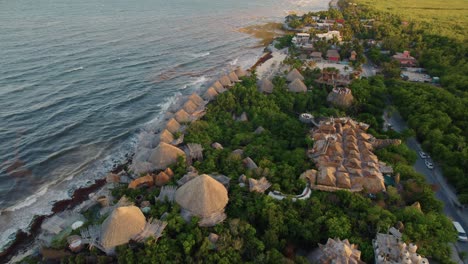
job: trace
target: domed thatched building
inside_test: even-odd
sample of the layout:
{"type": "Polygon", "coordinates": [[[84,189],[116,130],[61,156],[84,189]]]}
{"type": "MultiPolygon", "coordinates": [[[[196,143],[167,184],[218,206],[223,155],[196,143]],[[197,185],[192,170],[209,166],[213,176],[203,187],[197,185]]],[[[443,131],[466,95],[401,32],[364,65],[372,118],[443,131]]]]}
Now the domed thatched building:
{"type": "Polygon", "coordinates": [[[335,106],[343,108],[347,108],[351,106],[354,101],[354,99],[351,90],[348,88],[333,88],[333,90],[328,94],[327,99],[328,102],[335,106]]]}
{"type": "Polygon", "coordinates": [[[177,132],[178,132],[181,127],[181,125],[173,118],[172,118],[167,122],[166,127],[166,129],[173,134],[177,132]]]}
{"type": "Polygon", "coordinates": [[[171,132],[170,132],[166,129],[164,129],[162,133],[160,135],[160,142],[169,143],[169,144],[174,141],[174,138],[171,132]]]}
{"type": "Polygon", "coordinates": [[[287,78],[286,76],[288,82],[292,82],[296,80],[297,79],[301,80],[302,82],[304,79],[304,78],[299,71],[295,68],[289,72],[287,76],[287,78]]]}
{"type": "Polygon", "coordinates": [[[175,118],[177,122],[182,123],[187,123],[191,121],[191,117],[190,116],[184,109],[181,109],[175,113],[174,118],[175,118]]]}
{"type": "Polygon", "coordinates": [[[213,226],[227,218],[223,210],[228,202],[228,196],[226,188],[220,183],[211,177],[205,174],[203,174],[189,181],[183,185],[176,191],[175,198],[176,202],[183,208],[182,214],[187,221],[192,215],[200,217],[201,219],[199,223],[200,226],[213,226]]]}
{"type": "Polygon", "coordinates": [[[231,81],[227,75],[222,76],[219,80],[219,81],[224,87],[228,87],[232,86],[232,82],[231,81]]]}
{"type": "Polygon", "coordinates": [[[162,142],[152,151],[152,152],[149,158],[149,162],[153,165],[155,169],[165,169],[170,165],[176,163],[179,156],[183,156],[185,159],[185,152],[178,148],[169,144],[162,142]]]}
{"type": "Polygon", "coordinates": [[[247,72],[240,67],[237,67],[235,71],[235,73],[239,78],[242,77],[247,76],[248,74],[248,72],[247,72]]]}
{"type": "Polygon", "coordinates": [[[211,87],[204,93],[203,97],[207,100],[210,101],[217,97],[218,96],[218,92],[214,89],[216,88],[211,87]]]}
{"type": "Polygon", "coordinates": [[[189,100],[184,104],[183,108],[186,112],[190,114],[194,113],[197,109],[198,108],[197,104],[192,101],[193,100],[189,100]]]}
{"type": "Polygon", "coordinates": [[[240,81],[238,77],[235,73],[236,72],[230,72],[228,76],[232,83],[233,82],[238,82],[240,81]]]}
{"type": "Polygon", "coordinates": [[[204,101],[197,93],[193,93],[188,99],[192,101],[199,106],[203,105],[204,101]]]}
{"type": "Polygon", "coordinates": [[[269,79],[265,78],[261,81],[260,88],[260,92],[267,93],[272,93],[273,91],[274,86],[272,82],[269,79]]]}
{"type": "Polygon", "coordinates": [[[139,208],[134,206],[127,206],[125,207],[118,207],[106,218],[101,227],[100,243],[102,247],[103,247],[107,254],[112,254],[116,246],[128,243],[134,237],[144,230],[146,223],[145,217],[139,208]]]}
{"type": "Polygon", "coordinates": [[[288,85],[288,90],[291,92],[297,92],[295,93],[303,92],[307,92],[307,88],[305,84],[299,79],[297,79],[288,85]]]}

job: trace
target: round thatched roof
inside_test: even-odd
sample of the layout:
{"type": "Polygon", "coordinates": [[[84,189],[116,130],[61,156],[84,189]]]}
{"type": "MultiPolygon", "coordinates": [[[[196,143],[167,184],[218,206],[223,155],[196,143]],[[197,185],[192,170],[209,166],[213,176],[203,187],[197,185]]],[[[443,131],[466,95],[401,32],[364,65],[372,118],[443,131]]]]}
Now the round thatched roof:
{"type": "Polygon", "coordinates": [[[235,73],[239,78],[242,77],[247,76],[245,75],[249,74],[240,67],[237,67],[235,71],[235,73]]]}
{"type": "Polygon", "coordinates": [[[226,188],[220,183],[211,177],[205,174],[204,174],[197,177],[183,185],[176,191],[175,198],[176,202],[183,208],[188,210],[193,214],[200,217],[208,217],[214,213],[222,211],[228,202],[228,196],[226,188]]]}
{"type": "Polygon", "coordinates": [[[184,105],[183,108],[186,112],[191,114],[195,112],[198,107],[196,103],[195,104],[192,100],[188,100],[184,105]]]}
{"type": "Polygon", "coordinates": [[[160,142],[169,143],[171,143],[174,139],[174,138],[171,132],[170,132],[166,129],[164,129],[160,135],[160,142]]]}
{"type": "Polygon", "coordinates": [[[260,92],[268,93],[272,93],[274,85],[273,84],[269,79],[265,78],[263,79],[262,80],[260,86],[260,92]]]}
{"type": "Polygon", "coordinates": [[[101,227],[101,232],[100,241],[102,246],[107,250],[112,249],[117,246],[128,243],[130,239],[139,233],[143,230],[146,224],[146,220],[143,214],[139,208],[134,206],[127,206],[125,207],[118,207],[106,218],[101,227]]]}
{"type": "Polygon", "coordinates": [[[304,78],[296,68],[295,68],[289,72],[287,76],[287,80],[290,82],[292,82],[296,80],[297,79],[301,80],[302,82],[304,79],[304,78]]]}
{"type": "Polygon", "coordinates": [[[346,88],[344,89],[334,89],[329,93],[327,97],[327,101],[336,106],[346,108],[351,106],[354,100],[351,90],[350,90],[346,88]]]}
{"type": "Polygon", "coordinates": [[[178,148],[169,144],[162,142],[161,142],[152,152],[149,158],[149,162],[151,162],[155,167],[155,169],[164,169],[168,167],[168,166],[177,162],[177,160],[178,156],[182,156],[185,157],[185,152],[178,148]]]}
{"type": "Polygon", "coordinates": [[[173,118],[171,118],[166,125],[166,129],[173,134],[179,131],[180,127],[181,127],[179,123],[173,118]]]}
{"type": "Polygon", "coordinates": [[[199,106],[201,106],[204,102],[204,100],[196,93],[192,93],[192,94],[188,99],[192,101],[199,106]]]}
{"type": "Polygon", "coordinates": [[[305,85],[300,79],[297,79],[288,85],[288,87],[289,91],[294,92],[305,92],[307,91],[307,87],[305,85]]]}
{"type": "Polygon", "coordinates": [[[233,82],[238,82],[239,80],[238,76],[234,73],[236,72],[230,72],[228,76],[232,83],[233,82]]]}
{"type": "Polygon", "coordinates": [[[166,183],[170,181],[171,177],[164,172],[161,172],[154,177],[154,181],[155,185],[160,187],[161,186],[165,185],[166,183]]]}
{"type": "Polygon", "coordinates": [[[222,76],[219,80],[220,83],[225,87],[231,86],[232,85],[231,81],[227,75],[223,75],[225,76],[222,76]]]}
{"type": "Polygon", "coordinates": [[[203,96],[206,100],[213,100],[218,94],[218,92],[212,87],[210,87],[205,93],[203,96]]]}
{"type": "Polygon", "coordinates": [[[175,115],[174,118],[175,118],[177,122],[182,123],[186,123],[191,121],[190,116],[184,109],[180,109],[175,115]]]}

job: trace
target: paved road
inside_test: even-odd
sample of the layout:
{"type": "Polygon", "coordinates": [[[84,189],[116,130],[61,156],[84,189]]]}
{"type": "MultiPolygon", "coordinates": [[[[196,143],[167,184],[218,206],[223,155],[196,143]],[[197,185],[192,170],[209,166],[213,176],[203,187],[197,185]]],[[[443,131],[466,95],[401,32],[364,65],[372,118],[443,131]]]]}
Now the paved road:
{"type": "MultiPolygon", "coordinates": [[[[460,209],[456,206],[455,206],[453,201],[457,201],[457,199],[453,188],[444,179],[439,166],[433,162],[435,167],[433,170],[427,168],[423,159],[418,154],[418,158],[414,166],[415,170],[425,176],[427,181],[431,184],[434,184],[440,186],[436,193],[436,197],[444,203],[444,213],[450,218],[461,223],[465,230],[468,230],[468,208],[460,209]]],[[[405,121],[401,117],[398,113],[394,113],[387,121],[391,124],[394,130],[400,132],[407,128],[405,121]]],[[[422,149],[420,145],[414,137],[407,140],[407,144],[411,149],[417,152],[421,151],[422,149]]],[[[463,251],[468,254],[468,242],[457,242],[455,245],[459,252],[463,251]]]]}

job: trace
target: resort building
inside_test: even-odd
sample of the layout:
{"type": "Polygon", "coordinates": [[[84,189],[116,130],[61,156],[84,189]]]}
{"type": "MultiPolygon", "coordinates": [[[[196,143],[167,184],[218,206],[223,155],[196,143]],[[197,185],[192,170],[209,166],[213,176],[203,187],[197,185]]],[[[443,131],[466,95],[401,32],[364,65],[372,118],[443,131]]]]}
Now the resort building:
{"type": "Polygon", "coordinates": [[[314,35],[320,40],[327,40],[325,41],[333,40],[335,37],[337,41],[340,42],[342,41],[342,38],[339,31],[329,31],[326,33],[321,33],[314,35]]]}
{"type": "Polygon", "coordinates": [[[331,62],[339,62],[340,60],[340,56],[337,50],[332,49],[327,51],[327,59],[331,62]]]}
{"type": "Polygon", "coordinates": [[[343,108],[347,108],[351,106],[354,100],[351,90],[348,88],[344,88],[336,87],[332,89],[332,91],[328,94],[327,99],[327,101],[333,105],[339,107],[343,108]]]}
{"type": "Polygon", "coordinates": [[[429,264],[428,260],[417,253],[417,245],[412,243],[408,244],[404,243],[402,239],[402,234],[396,229],[392,227],[387,234],[377,233],[376,237],[373,241],[373,245],[375,258],[375,263],[378,264],[429,264]]]}
{"type": "Polygon", "coordinates": [[[336,263],[345,264],[363,264],[366,262],[360,261],[361,253],[358,249],[357,245],[350,243],[347,239],[341,240],[338,238],[332,239],[330,237],[325,245],[319,244],[319,249],[313,257],[313,263],[330,264],[338,264],[336,263]]]}
{"type": "Polygon", "coordinates": [[[402,53],[395,53],[397,54],[393,55],[393,59],[397,60],[400,64],[400,66],[405,67],[413,67],[417,65],[417,60],[413,57],[411,56],[409,51],[405,51],[402,53]]]}

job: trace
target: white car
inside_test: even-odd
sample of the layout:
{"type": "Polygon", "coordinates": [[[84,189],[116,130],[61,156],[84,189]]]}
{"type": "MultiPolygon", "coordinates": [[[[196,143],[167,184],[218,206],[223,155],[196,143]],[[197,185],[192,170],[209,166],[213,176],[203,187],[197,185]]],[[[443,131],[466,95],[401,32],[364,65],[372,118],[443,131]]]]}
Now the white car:
{"type": "Polygon", "coordinates": [[[419,151],[419,154],[421,158],[424,158],[422,159],[429,157],[426,155],[427,154],[422,151],[419,151]]]}
{"type": "Polygon", "coordinates": [[[428,160],[425,160],[425,164],[427,168],[432,170],[434,168],[433,163],[428,160]]]}
{"type": "Polygon", "coordinates": [[[465,231],[459,222],[453,221],[453,224],[458,234],[458,240],[460,241],[467,242],[468,240],[468,239],[467,235],[465,231]]]}

